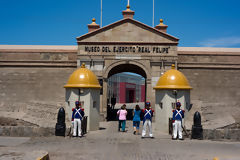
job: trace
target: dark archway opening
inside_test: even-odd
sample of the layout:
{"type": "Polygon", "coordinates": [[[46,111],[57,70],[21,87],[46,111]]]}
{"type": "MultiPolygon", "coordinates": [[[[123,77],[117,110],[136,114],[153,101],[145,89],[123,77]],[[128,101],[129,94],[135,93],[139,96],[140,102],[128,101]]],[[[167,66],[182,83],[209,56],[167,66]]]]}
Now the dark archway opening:
{"type": "Polygon", "coordinates": [[[108,75],[107,90],[107,120],[109,121],[114,120],[118,120],[117,112],[121,107],[124,104],[128,105],[127,106],[127,112],[128,110],[127,120],[132,120],[132,112],[136,105],[138,104],[142,108],[144,107],[144,103],[146,99],[146,74],[144,70],[140,67],[136,65],[130,64],[121,64],[111,69],[108,75]]]}
{"type": "Polygon", "coordinates": [[[123,72],[129,72],[138,74],[145,78],[146,78],[146,74],[144,70],[140,67],[136,65],[132,64],[122,64],[117,66],[116,66],[110,70],[110,72],[108,74],[108,78],[115,74],[123,72]]]}

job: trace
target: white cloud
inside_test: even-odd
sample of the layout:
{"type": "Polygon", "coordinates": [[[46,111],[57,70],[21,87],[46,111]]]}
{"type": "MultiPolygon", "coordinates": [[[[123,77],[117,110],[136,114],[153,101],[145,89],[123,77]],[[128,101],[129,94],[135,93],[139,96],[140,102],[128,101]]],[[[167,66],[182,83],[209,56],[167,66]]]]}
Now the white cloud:
{"type": "Polygon", "coordinates": [[[222,38],[214,39],[209,39],[199,43],[201,46],[206,47],[230,47],[238,45],[240,45],[240,37],[226,37],[222,38]]]}

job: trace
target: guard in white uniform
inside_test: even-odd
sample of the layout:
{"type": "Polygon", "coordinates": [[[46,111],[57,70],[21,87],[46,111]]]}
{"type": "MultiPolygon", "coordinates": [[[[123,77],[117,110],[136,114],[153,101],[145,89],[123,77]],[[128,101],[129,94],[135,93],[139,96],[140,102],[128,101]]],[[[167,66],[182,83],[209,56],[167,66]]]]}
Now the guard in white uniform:
{"type": "Polygon", "coordinates": [[[184,117],[184,110],[182,110],[180,109],[181,105],[180,101],[179,103],[178,101],[176,104],[176,108],[178,109],[173,110],[173,119],[172,117],[173,121],[173,140],[176,140],[177,138],[178,135],[179,140],[183,140],[182,131],[182,120],[184,117]]]}
{"type": "Polygon", "coordinates": [[[150,109],[150,102],[146,102],[145,105],[145,109],[143,110],[142,111],[144,115],[143,120],[143,127],[142,134],[142,138],[144,138],[146,134],[147,126],[148,126],[149,133],[149,137],[152,138],[154,138],[152,132],[152,123],[153,111],[154,110],[150,109]]]}
{"type": "Polygon", "coordinates": [[[76,107],[77,108],[73,109],[72,118],[74,131],[73,129],[73,136],[77,137],[76,136],[77,130],[78,127],[78,136],[81,137],[82,137],[82,136],[81,132],[82,134],[81,125],[81,121],[83,118],[84,114],[83,110],[78,106],[80,106],[80,102],[78,101],[75,102],[76,107]]]}

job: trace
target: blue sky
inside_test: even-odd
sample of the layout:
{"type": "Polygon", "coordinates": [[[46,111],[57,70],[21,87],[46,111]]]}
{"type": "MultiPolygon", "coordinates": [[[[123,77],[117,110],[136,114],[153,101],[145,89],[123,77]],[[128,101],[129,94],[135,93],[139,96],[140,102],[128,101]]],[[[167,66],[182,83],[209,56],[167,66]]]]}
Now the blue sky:
{"type": "MultiPolygon", "coordinates": [[[[17,45],[76,45],[76,37],[80,36],[87,33],[87,24],[91,23],[91,20],[94,16],[100,25],[100,0],[0,0],[0,44],[17,45]]],[[[168,25],[168,33],[180,39],[179,46],[188,47],[225,47],[240,48],[240,0],[155,0],[155,25],[159,23],[160,18],[164,18],[164,23],[168,25]]],[[[121,11],[125,9],[128,0],[103,0],[103,26],[107,25],[116,21],[122,19],[121,11]]],[[[131,9],[135,11],[135,19],[152,27],[152,0],[130,0],[131,9]]]]}

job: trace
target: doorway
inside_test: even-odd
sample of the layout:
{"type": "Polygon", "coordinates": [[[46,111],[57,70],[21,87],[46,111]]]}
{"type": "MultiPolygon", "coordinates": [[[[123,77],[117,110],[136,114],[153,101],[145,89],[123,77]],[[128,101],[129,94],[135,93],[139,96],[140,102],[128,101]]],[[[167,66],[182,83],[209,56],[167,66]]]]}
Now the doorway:
{"type": "Polygon", "coordinates": [[[138,66],[131,64],[123,64],[115,67],[111,69],[108,75],[107,84],[107,120],[117,120],[117,112],[121,107],[124,104],[128,105],[127,106],[128,115],[127,119],[132,121],[132,112],[135,107],[136,104],[139,104],[143,109],[146,96],[146,74],[143,69],[138,66]],[[115,97],[116,102],[114,106],[112,105],[111,101],[112,97],[115,97]]]}

